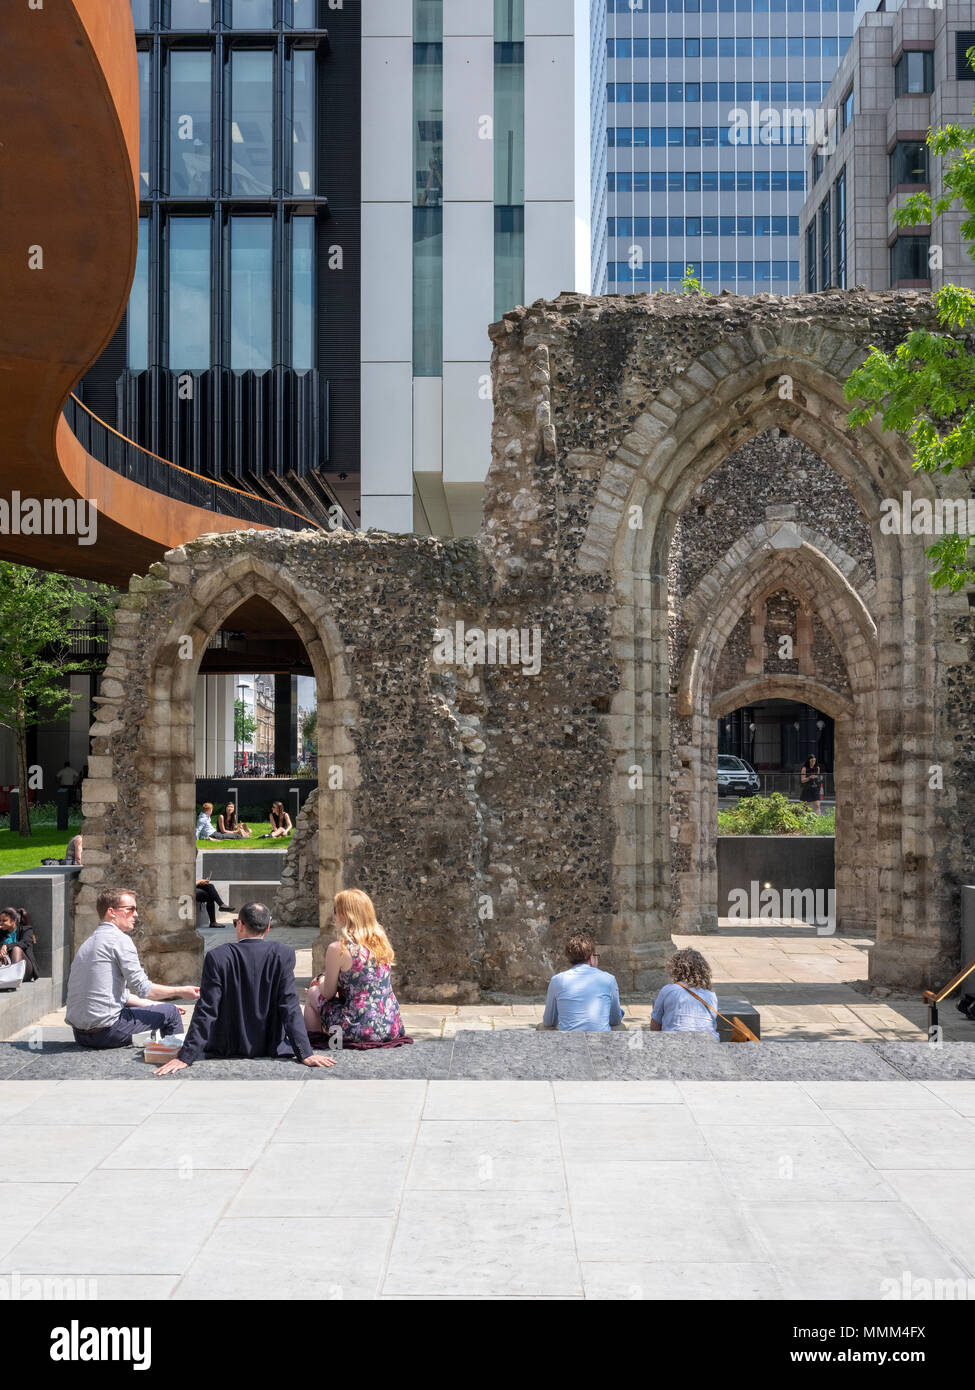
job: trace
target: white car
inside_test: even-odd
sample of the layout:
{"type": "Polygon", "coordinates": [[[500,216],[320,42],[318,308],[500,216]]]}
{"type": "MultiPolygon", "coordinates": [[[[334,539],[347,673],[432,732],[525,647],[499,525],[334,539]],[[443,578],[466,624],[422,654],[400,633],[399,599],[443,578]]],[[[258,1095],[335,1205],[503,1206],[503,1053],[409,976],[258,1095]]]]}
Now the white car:
{"type": "Polygon", "coordinates": [[[754,795],[760,791],[760,780],[754,769],[745,760],[732,755],[718,755],[718,787],[719,795],[754,795]]]}

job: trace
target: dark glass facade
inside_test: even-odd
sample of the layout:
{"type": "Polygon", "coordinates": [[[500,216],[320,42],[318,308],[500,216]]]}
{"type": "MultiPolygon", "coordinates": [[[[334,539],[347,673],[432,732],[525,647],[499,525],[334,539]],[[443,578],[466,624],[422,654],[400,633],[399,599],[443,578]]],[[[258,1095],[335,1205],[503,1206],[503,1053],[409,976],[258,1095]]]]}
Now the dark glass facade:
{"type": "Polygon", "coordinates": [[[111,346],[83,381],[80,396],[96,414],[144,447],[192,471],[254,487],[270,477],[277,497],[295,507],[282,491],[281,478],[304,478],[300,509],[310,515],[310,496],[327,497],[326,473],[358,474],[359,166],[359,19],[320,0],[132,0],[139,65],[140,123],[140,217],[138,262],[126,317],[111,346]]]}

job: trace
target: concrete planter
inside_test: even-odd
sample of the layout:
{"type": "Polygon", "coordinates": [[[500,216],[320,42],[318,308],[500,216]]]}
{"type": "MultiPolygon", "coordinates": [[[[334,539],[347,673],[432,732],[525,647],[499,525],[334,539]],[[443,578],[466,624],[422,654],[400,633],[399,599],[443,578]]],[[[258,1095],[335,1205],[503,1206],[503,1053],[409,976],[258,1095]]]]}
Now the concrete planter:
{"type": "Polygon", "coordinates": [[[820,924],[826,920],[834,898],[826,896],[834,889],[834,836],[732,836],[722,835],[717,837],[718,915],[736,917],[758,916],[799,918],[820,924]]]}

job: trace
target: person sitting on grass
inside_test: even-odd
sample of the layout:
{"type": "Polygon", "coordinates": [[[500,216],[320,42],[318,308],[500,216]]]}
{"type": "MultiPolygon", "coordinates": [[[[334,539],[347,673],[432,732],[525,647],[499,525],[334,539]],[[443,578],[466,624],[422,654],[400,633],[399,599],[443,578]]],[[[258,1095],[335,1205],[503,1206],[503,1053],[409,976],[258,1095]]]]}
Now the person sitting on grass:
{"type": "Polygon", "coordinates": [[[39,974],[34,953],[36,942],[36,933],[31,925],[28,913],[24,908],[8,907],[0,910],[0,967],[26,961],[24,981],[28,982],[36,980],[39,974]]]}
{"type": "Polygon", "coordinates": [[[155,1072],[157,1077],[177,1073],[204,1057],[235,1058],[279,1057],[292,1055],[307,1067],[331,1067],[336,1059],[316,1055],[309,1040],[295,990],[294,973],[296,959],[294,950],[267,938],[272,916],[265,905],[254,902],[243,905],[234,921],[237,939],[212,949],[204,958],[199,1000],[180,1051],[155,1072]]]}
{"type": "Polygon", "coordinates": [[[384,928],[378,923],[373,903],[367,894],[357,888],[339,892],[334,899],[334,921],[339,937],[326,948],[324,972],[313,979],[306,995],[304,1017],[310,1033],[327,1037],[329,1046],[360,1048],[390,1047],[413,1042],[406,1033],[389,975],[396,956],[384,928]]]}
{"type": "Polygon", "coordinates": [[[620,1005],[618,983],[613,975],[598,968],[598,958],[592,938],[584,933],[578,932],[569,937],[565,947],[565,953],[570,963],[569,968],[553,976],[549,984],[543,1018],[537,1028],[545,1030],[596,1032],[620,1028],[623,1023],[623,1011],[620,1005]]]}
{"type": "Polygon", "coordinates": [[[201,807],[196,826],[196,840],[205,840],[217,838],[217,833],[212,823],[213,803],[204,802],[201,807]]]}
{"type": "Polygon", "coordinates": [[[238,819],[234,802],[230,801],[226,803],[225,810],[218,818],[218,830],[216,838],[251,838],[252,832],[249,826],[238,819]]]}
{"type": "Polygon", "coordinates": [[[282,802],[276,800],[272,806],[270,814],[270,821],[272,828],[269,838],[282,838],[288,836],[292,830],[292,821],[282,802]]]}
{"type": "Polygon", "coordinates": [[[712,988],[711,968],[701,953],[692,948],[685,948],[675,952],[668,962],[668,969],[672,982],[663,986],[658,994],[652,1010],[650,1031],[671,1031],[716,1032],[715,1012],[717,1008],[717,997],[712,988]]]}
{"type": "Polygon", "coordinates": [[[83,860],[83,835],[80,833],[70,839],[66,847],[65,854],[63,862],[68,865],[82,866],[83,860]]]}

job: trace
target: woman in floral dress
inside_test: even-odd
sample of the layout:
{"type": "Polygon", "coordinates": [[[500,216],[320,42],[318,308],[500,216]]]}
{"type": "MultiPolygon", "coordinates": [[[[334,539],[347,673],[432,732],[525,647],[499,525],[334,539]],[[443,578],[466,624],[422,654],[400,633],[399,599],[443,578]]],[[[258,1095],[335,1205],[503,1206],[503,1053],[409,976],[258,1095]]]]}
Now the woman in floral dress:
{"type": "Polygon", "coordinates": [[[313,979],[306,996],[304,1018],[310,1034],[320,1032],[331,1040],[340,1029],[341,1046],[354,1048],[390,1046],[409,1041],[391,985],[390,970],[396,956],[384,930],[377,920],[374,905],[366,893],[356,888],[339,892],[334,898],[334,920],[339,936],[326,950],[324,973],[313,979]]]}

